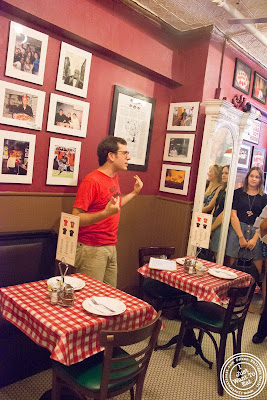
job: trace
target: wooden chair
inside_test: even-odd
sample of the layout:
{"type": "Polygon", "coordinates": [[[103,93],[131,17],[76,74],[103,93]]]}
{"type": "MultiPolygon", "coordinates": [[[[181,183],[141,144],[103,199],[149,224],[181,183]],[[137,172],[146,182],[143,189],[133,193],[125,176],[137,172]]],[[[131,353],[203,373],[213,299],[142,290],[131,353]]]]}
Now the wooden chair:
{"type": "Polygon", "coordinates": [[[253,277],[249,286],[244,288],[239,288],[233,287],[228,290],[228,296],[230,299],[227,309],[216,304],[208,302],[197,302],[185,306],[181,312],[181,318],[182,322],[178,337],[172,366],[177,367],[179,355],[182,347],[186,329],[199,328],[201,333],[204,332],[208,334],[214,345],[216,353],[217,375],[217,386],[219,395],[223,396],[223,388],[220,379],[220,373],[225,357],[225,351],[228,333],[232,333],[233,343],[233,354],[241,353],[241,343],[243,327],[248,310],[255,288],[256,284],[253,277]],[[212,333],[216,333],[220,335],[220,344],[218,346],[212,333]]]}
{"type": "Polygon", "coordinates": [[[66,366],[57,362],[53,362],[53,375],[52,400],[59,400],[62,385],[69,387],[83,399],[87,397],[102,400],[108,399],[130,390],[131,400],[141,400],[144,381],[146,372],[162,323],[160,319],[161,312],[158,312],[157,317],[148,325],[139,329],[123,331],[102,331],[100,334],[100,345],[104,347],[104,352],[99,353],[79,363],[70,366],[66,366]],[[142,348],[132,354],[128,353],[120,347],[132,345],[149,338],[149,342],[142,343],[142,348]],[[135,396],[133,390],[136,384],[135,396]]]}

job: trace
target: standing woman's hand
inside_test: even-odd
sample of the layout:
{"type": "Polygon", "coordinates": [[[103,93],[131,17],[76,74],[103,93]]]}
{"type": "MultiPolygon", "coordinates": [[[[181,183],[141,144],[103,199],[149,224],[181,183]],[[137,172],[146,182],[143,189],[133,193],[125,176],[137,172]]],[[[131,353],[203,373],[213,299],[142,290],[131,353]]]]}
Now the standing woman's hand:
{"type": "Polygon", "coordinates": [[[241,248],[243,248],[247,247],[248,242],[247,241],[244,237],[245,236],[243,236],[239,238],[239,244],[241,248]]]}

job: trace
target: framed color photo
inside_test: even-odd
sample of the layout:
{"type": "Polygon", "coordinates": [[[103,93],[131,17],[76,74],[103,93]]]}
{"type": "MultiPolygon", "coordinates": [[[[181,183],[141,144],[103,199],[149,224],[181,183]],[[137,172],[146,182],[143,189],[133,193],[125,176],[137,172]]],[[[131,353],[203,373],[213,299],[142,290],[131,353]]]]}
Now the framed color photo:
{"type": "Polygon", "coordinates": [[[169,109],[168,121],[167,126],[167,130],[174,131],[195,131],[196,129],[197,120],[199,107],[199,102],[193,102],[189,103],[171,103],[169,109]]]}
{"type": "Polygon", "coordinates": [[[67,93],[86,98],[87,94],[89,78],[91,64],[92,54],[74,46],[68,44],[62,41],[59,63],[58,72],[57,76],[56,89],[67,93]]]}
{"type": "Polygon", "coordinates": [[[86,137],[87,131],[87,125],[88,121],[89,111],[90,104],[86,102],[71,98],[51,93],[49,110],[47,126],[47,130],[53,132],[70,135],[81,137],[86,137]]]}
{"type": "Polygon", "coordinates": [[[235,63],[235,67],[233,80],[233,84],[232,86],[244,93],[249,94],[251,79],[252,68],[251,68],[246,64],[242,61],[240,59],[236,58],[235,63]]]}
{"type": "Polygon", "coordinates": [[[42,33],[11,21],[10,26],[9,40],[5,75],[40,85],[43,85],[45,67],[48,39],[48,35],[42,33]]]}
{"type": "Polygon", "coordinates": [[[183,195],[187,195],[188,189],[189,180],[190,172],[190,167],[186,166],[180,166],[163,164],[162,167],[161,177],[160,184],[160,189],[158,190],[165,192],[178,194],[183,195]]]}
{"type": "Polygon", "coordinates": [[[36,135],[28,134],[17,132],[0,130],[0,182],[5,183],[32,184],[33,168],[35,147],[36,135]]]}
{"type": "Polygon", "coordinates": [[[260,102],[264,104],[266,104],[267,86],[267,79],[264,78],[255,71],[254,74],[254,80],[253,84],[252,97],[260,102]]]}
{"type": "Polygon", "coordinates": [[[109,135],[120,137],[126,140],[131,159],[128,165],[128,170],[136,170],[143,171],[147,170],[152,131],[153,127],[155,104],[155,99],[146,96],[129,89],[118,86],[115,85],[114,90],[113,102],[111,116],[109,131],[109,135]]]}
{"type": "Polygon", "coordinates": [[[45,97],[45,92],[14,84],[4,81],[0,81],[0,123],[8,125],[23,127],[31,129],[41,130],[42,126],[45,97]]]}
{"type": "Polygon", "coordinates": [[[164,152],[163,160],[166,161],[178,162],[187,163],[191,163],[192,157],[194,140],[195,136],[194,134],[171,134],[166,135],[165,145],[164,152]]]}
{"type": "Polygon", "coordinates": [[[266,156],[266,149],[258,148],[259,147],[254,147],[253,149],[253,153],[252,158],[251,167],[258,167],[262,169],[262,171],[264,171],[266,156]]]}
{"type": "Polygon", "coordinates": [[[237,167],[240,168],[244,169],[248,169],[250,165],[251,155],[251,148],[250,146],[241,144],[239,152],[239,155],[237,167]]]}
{"type": "Polygon", "coordinates": [[[244,182],[247,174],[248,173],[248,169],[238,169],[236,173],[236,176],[235,185],[234,189],[239,189],[237,188],[243,187],[244,182]]]}
{"type": "Polygon", "coordinates": [[[47,179],[46,183],[52,185],[56,185],[77,186],[78,178],[79,167],[81,146],[81,142],[50,137],[50,145],[48,163],[47,175],[47,179]]]}

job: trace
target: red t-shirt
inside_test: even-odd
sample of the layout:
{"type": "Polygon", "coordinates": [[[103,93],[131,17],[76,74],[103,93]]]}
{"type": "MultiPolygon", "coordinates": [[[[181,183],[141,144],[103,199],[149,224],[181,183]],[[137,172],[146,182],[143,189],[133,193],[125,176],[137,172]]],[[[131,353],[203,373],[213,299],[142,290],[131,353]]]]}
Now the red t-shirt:
{"type": "MultiPolygon", "coordinates": [[[[118,178],[117,174],[112,178],[97,170],[95,170],[86,176],[80,184],[74,204],[74,208],[79,208],[87,212],[92,213],[103,211],[113,195],[115,197],[121,196],[118,178]]],[[[94,224],[87,226],[79,227],[78,241],[86,245],[94,246],[115,245],[117,242],[117,233],[120,216],[120,212],[110,216],[94,224]]]]}

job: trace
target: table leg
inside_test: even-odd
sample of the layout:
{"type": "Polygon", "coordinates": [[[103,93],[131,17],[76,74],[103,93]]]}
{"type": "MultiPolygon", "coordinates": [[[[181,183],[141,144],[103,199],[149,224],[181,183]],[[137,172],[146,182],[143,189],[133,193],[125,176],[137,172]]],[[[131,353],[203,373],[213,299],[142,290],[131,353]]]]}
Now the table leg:
{"type": "MultiPolygon", "coordinates": [[[[60,400],[80,400],[80,396],[79,398],[73,391],[72,392],[69,388],[63,387],[62,386],[60,400]]],[[[38,400],[51,400],[52,396],[52,391],[51,389],[47,391],[40,397],[40,399],[38,400]]]]}

